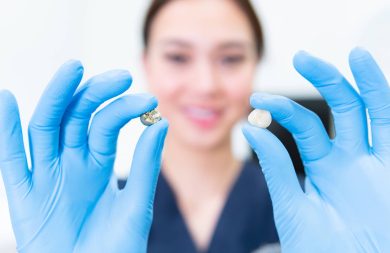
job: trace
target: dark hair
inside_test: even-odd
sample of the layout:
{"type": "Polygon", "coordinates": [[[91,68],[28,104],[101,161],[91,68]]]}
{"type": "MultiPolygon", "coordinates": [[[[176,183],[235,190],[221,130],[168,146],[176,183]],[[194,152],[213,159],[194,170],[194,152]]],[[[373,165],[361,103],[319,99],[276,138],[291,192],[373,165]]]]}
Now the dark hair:
{"type": "MultiPolygon", "coordinates": [[[[237,4],[244,13],[248,19],[252,29],[255,38],[257,54],[259,59],[263,56],[264,50],[264,42],[263,31],[258,17],[250,1],[251,0],[230,0],[237,4]]],[[[144,47],[147,48],[149,43],[151,25],[152,25],[154,19],[160,10],[167,4],[174,0],[153,0],[147,12],[143,28],[143,39],[144,47]]]]}

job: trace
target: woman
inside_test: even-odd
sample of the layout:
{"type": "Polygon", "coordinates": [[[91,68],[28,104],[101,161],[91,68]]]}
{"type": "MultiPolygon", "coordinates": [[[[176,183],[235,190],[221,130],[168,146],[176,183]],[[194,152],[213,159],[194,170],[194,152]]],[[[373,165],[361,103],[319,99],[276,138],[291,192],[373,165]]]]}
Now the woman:
{"type": "MultiPolygon", "coordinates": [[[[248,109],[247,101],[255,66],[261,52],[260,40],[246,15],[248,3],[229,1],[186,1],[157,2],[162,4],[146,32],[145,65],[152,91],[160,98],[161,110],[171,122],[171,132],[168,138],[156,197],[154,222],[149,242],[149,252],[249,252],[266,243],[277,241],[274,228],[265,180],[272,200],[275,222],[283,252],[389,252],[390,172],[390,87],[379,67],[367,51],[357,48],[350,53],[349,62],[359,93],[335,67],[304,52],[298,53],[294,58],[294,68],[315,86],[331,107],[335,124],[336,137],[331,140],[317,116],[285,97],[257,93],[251,96],[250,103],[253,107],[270,111],[274,119],[292,133],[297,144],[306,172],[305,193],[299,185],[290,157],[280,141],[267,130],[248,125],[243,126],[243,133],[259,157],[264,179],[253,164],[239,162],[231,155],[229,134],[232,126],[248,109]],[[211,8],[215,13],[208,15],[211,8]]],[[[156,108],[157,100],[148,94],[120,96],[94,114],[104,102],[121,94],[130,87],[131,77],[127,71],[112,71],[93,77],[79,88],[84,69],[79,61],[69,61],[60,68],[42,95],[29,125],[29,139],[31,158],[31,170],[28,166],[17,104],[10,91],[0,91],[0,166],[6,189],[14,232],[20,252],[146,252],[152,217],[154,194],[160,167],[161,153],[168,127],[167,120],[162,120],[145,129],[137,145],[130,174],[124,189],[120,191],[112,175],[119,131],[128,121],[156,108]]]]}
{"type": "Polygon", "coordinates": [[[257,65],[263,53],[263,36],[259,21],[249,1],[193,1],[154,1],[149,9],[144,26],[144,40],[145,44],[144,63],[150,91],[159,99],[159,110],[170,123],[170,130],[165,143],[162,170],[155,199],[154,220],[149,241],[149,252],[250,252],[265,244],[276,243],[278,240],[273,221],[272,209],[266,185],[257,163],[237,160],[232,153],[231,132],[234,125],[249,114],[249,97],[253,89],[253,81],[257,65]]]}

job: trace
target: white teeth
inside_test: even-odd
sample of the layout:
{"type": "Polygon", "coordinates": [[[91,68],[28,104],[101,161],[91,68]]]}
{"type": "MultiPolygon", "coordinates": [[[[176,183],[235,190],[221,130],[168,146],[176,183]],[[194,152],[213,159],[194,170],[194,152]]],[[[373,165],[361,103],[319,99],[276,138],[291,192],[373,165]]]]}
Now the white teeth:
{"type": "Polygon", "coordinates": [[[191,115],[195,117],[202,118],[211,118],[215,116],[216,114],[216,112],[212,110],[199,108],[191,107],[192,108],[187,108],[187,112],[191,115]]]}

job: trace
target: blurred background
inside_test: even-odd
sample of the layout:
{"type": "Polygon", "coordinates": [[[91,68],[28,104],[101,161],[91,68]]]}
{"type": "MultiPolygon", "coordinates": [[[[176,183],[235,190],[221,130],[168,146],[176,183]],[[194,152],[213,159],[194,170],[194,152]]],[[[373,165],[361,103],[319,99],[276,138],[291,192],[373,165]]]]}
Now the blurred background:
{"type": "MultiPolygon", "coordinates": [[[[72,58],[81,60],[86,68],[84,80],[93,75],[115,68],[124,68],[131,71],[134,81],[131,92],[145,92],[145,80],[141,62],[142,53],[141,26],[149,0],[69,0],[65,1],[51,0],[16,0],[12,1],[0,0],[0,89],[10,89],[16,96],[19,103],[24,130],[26,130],[35,105],[46,84],[59,65],[72,58]]],[[[322,103],[316,91],[302,78],[292,68],[292,57],[296,51],[303,49],[334,63],[352,81],[348,63],[348,53],[354,46],[362,46],[370,50],[377,59],[386,74],[390,74],[390,0],[332,0],[324,1],[302,0],[291,1],[275,0],[254,0],[253,2],[263,23],[266,43],[265,57],[259,68],[254,89],[272,93],[285,95],[295,99],[321,113],[325,123],[329,126],[329,116],[326,111],[326,105],[322,103]]],[[[130,166],[132,153],[143,126],[138,121],[129,123],[121,133],[115,170],[118,177],[126,177],[130,166]]],[[[5,192],[1,180],[0,187],[0,252],[14,252],[15,245],[9,220],[5,192]]],[[[251,155],[238,130],[235,134],[237,156],[251,155]]],[[[273,126],[274,130],[283,136],[281,131],[277,126],[273,126]]],[[[294,145],[287,140],[287,145],[294,145]]]]}

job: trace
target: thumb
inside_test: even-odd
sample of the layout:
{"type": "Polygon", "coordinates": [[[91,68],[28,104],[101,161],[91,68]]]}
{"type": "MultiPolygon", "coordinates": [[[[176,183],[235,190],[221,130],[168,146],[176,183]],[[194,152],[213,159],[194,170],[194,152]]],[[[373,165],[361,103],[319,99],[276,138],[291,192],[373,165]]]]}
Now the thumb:
{"type": "Polygon", "coordinates": [[[124,210],[128,210],[128,214],[132,216],[129,220],[135,220],[141,224],[137,227],[143,227],[143,232],[146,236],[149,232],[152,216],[153,206],[155,191],[159,175],[161,164],[161,159],[164,143],[168,128],[168,122],[164,119],[151,126],[147,127],[141,136],[137,144],[134,154],[130,174],[127,180],[126,186],[122,192],[124,210]]]}
{"type": "Polygon", "coordinates": [[[278,224],[278,220],[279,214],[283,213],[294,201],[304,195],[296,176],[292,162],[286,149],[276,136],[267,130],[252,126],[248,124],[245,124],[242,129],[243,133],[247,140],[258,156],[262,170],[264,174],[270,194],[273,205],[276,223],[278,224]]]}

